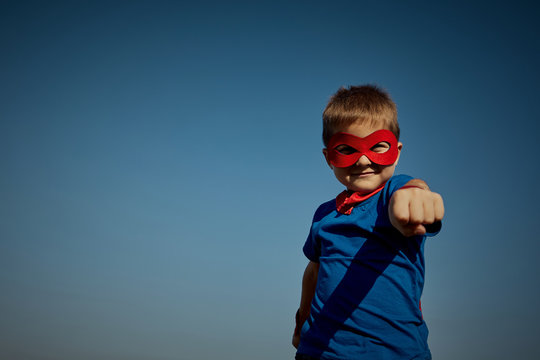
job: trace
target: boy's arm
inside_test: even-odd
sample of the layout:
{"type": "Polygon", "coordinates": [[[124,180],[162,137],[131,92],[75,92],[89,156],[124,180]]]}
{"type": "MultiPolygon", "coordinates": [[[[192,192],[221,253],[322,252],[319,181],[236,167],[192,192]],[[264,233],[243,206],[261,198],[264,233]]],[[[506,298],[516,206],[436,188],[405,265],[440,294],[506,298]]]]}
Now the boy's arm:
{"type": "Polygon", "coordinates": [[[412,179],[401,188],[395,191],[390,200],[389,209],[389,215],[390,221],[395,228],[401,232],[404,236],[423,235],[426,233],[426,226],[441,221],[444,215],[444,206],[442,198],[438,193],[431,192],[427,184],[423,181],[419,179],[412,179]]]}
{"type": "Polygon", "coordinates": [[[311,303],[315,293],[316,286],[319,268],[319,263],[310,261],[307,266],[304,273],[302,283],[302,290],[300,306],[296,315],[296,325],[292,340],[293,347],[298,348],[300,341],[300,334],[302,326],[309,316],[310,312],[311,303]]]}

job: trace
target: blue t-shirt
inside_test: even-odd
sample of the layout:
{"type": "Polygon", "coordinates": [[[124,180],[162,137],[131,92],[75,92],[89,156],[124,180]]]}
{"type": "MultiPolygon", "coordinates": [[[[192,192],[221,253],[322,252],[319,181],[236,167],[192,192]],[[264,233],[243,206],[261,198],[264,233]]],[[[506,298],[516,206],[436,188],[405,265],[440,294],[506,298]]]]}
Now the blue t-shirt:
{"type": "Polygon", "coordinates": [[[315,213],[309,236],[303,248],[305,255],[312,261],[320,263],[316,291],[312,303],[310,316],[303,326],[298,353],[322,359],[367,359],[372,360],[385,359],[432,359],[427,343],[428,331],[420,309],[420,300],[424,283],[424,256],[423,252],[425,236],[405,237],[390,224],[388,213],[388,205],[392,194],[412,178],[403,174],[390,178],[383,190],[356,206],[350,215],[337,213],[335,200],[322,204],[315,213]]]}

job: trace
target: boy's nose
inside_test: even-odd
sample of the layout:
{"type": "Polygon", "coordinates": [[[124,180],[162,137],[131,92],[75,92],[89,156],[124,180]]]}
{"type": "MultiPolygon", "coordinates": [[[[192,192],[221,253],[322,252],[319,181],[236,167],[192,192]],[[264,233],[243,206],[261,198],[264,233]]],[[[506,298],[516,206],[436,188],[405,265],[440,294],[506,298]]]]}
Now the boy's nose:
{"type": "Polygon", "coordinates": [[[371,162],[367,156],[366,155],[362,155],[358,160],[356,164],[366,166],[371,164],[371,162]]]}

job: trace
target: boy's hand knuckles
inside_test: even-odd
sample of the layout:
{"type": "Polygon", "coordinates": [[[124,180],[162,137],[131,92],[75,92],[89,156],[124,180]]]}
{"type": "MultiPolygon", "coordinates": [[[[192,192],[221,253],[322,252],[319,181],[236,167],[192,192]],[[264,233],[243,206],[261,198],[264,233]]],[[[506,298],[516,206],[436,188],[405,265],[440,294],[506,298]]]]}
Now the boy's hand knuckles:
{"type": "Polygon", "coordinates": [[[438,193],[434,192],[432,193],[434,198],[441,201],[441,202],[443,201],[442,196],[438,193]]]}
{"type": "Polygon", "coordinates": [[[444,209],[443,211],[437,212],[435,213],[434,218],[434,222],[437,221],[441,221],[443,219],[444,215],[444,209]]]}
{"type": "Polygon", "coordinates": [[[411,223],[415,225],[419,225],[424,223],[426,218],[424,213],[423,211],[417,214],[411,219],[411,223]]]}
{"type": "Polygon", "coordinates": [[[436,204],[435,207],[437,215],[444,216],[445,211],[444,204],[442,197],[438,196],[440,197],[436,200],[436,204]]]}
{"type": "Polygon", "coordinates": [[[431,193],[431,191],[425,189],[417,188],[408,188],[403,190],[403,192],[407,194],[408,197],[413,198],[423,198],[428,197],[431,193]]]}
{"type": "Polygon", "coordinates": [[[428,224],[430,224],[434,222],[435,216],[435,210],[433,204],[429,204],[429,203],[424,205],[424,219],[423,223],[428,224]]]}
{"type": "Polygon", "coordinates": [[[394,202],[390,207],[389,213],[393,216],[395,217],[408,216],[409,210],[409,208],[408,203],[400,202],[394,202]]]}
{"type": "Polygon", "coordinates": [[[439,203],[436,203],[434,209],[434,215],[437,220],[442,220],[442,219],[444,216],[445,210],[443,204],[439,203]]]}
{"type": "Polygon", "coordinates": [[[411,197],[410,202],[411,204],[418,207],[419,206],[423,206],[423,205],[426,201],[426,197],[422,196],[411,197]]]}
{"type": "Polygon", "coordinates": [[[423,224],[430,224],[434,222],[435,214],[434,210],[431,206],[431,208],[427,207],[429,208],[425,208],[423,214],[421,222],[423,224]]]}
{"type": "Polygon", "coordinates": [[[410,219],[409,213],[399,212],[400,213],[395,213],[394,216],[395,220],[400,224],[401,224],[405,225],[409,223],[409,219],[410,219]]]}
{"type": "Polygon", "coordinates": [[[432,204],[432,206],[436,206],[434,205],[437,204],[437,197],[433,195],[430,195],[430,196],[426,198],[426,202],[432,204]]]}
{"type": "Polygon", "coordinates": [[[429,216],[425,216],[424,218],[424,221],[421,223],[426,224],[433,224],[436,220],[435,216],[433,215],[429,216]]]}
{"type": "Polygon", "coordinates": [[[418,216],[414,216],[410,218],[409,223],[409,224],[414,225],[418,225],[424,223],[424,217],[419,215],[418,216]]]}
{"type": "Polygon", "coordinates": [[[411,190],[409,189],[405,189],[403,190],[397,191],[393,194],[392,198],[396,200],[397,201],[407,201],[405,200],[411,198],[411,193],[407,190],[411,190]]]}
{"type": "Polygon", "coordinates": [[[424,210],[422,204],[413,204],[410,209],[409,222],[413,224],[419,224],[423,221],[424,217],[424,210]]]}

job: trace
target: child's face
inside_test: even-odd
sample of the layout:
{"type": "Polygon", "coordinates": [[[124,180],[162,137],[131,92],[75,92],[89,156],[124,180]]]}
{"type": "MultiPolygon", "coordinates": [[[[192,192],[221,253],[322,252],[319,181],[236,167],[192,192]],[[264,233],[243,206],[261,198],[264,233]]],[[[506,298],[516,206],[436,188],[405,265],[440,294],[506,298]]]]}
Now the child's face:
{"type": "MultiPolygon", "coordinates": [[[[402,148],[402,143],[398,141],[397,146],[398,154],[394,163],[389,165],[380,165],[373,162],[365,155],[361,156],[356,163],[348,167],[338,167],[334,166],[330,163],[328,149],[322,149],[328,164],[332,168],[337,179],[349,190],[359,192],[362,194],[366,194],[375,190],[391,178],[399,159],[399,155],[402,148]]],[[[336,132],[345,132],[363,138],[382,128],[378,126],[372,126],[358,123],[354,123],[347,127],[340,129],[336,132]]],[[[378,152],[385,152],[388,148],[388,143],[380,143],[373,147],[371,151],[378,152]]]]}

